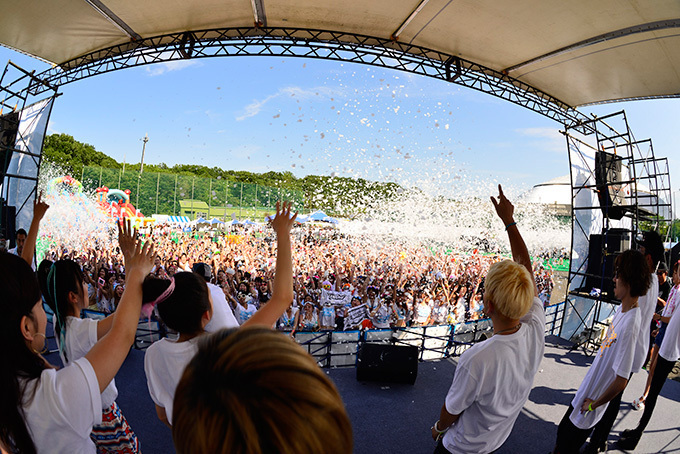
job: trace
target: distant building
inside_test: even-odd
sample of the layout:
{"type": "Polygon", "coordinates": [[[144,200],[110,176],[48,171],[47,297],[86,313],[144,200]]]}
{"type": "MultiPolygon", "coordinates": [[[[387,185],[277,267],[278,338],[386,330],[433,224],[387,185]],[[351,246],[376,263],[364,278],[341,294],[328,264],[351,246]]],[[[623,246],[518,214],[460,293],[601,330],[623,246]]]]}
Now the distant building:
{"type": "Polygon", "coordinates": [[[572,193],[570,175],[565,175],[536,185],[521,197],[521,201],[525,203],[532,203],[545,205],[550,212],[558,216],[570,217],[571,213],[572,193]]]}

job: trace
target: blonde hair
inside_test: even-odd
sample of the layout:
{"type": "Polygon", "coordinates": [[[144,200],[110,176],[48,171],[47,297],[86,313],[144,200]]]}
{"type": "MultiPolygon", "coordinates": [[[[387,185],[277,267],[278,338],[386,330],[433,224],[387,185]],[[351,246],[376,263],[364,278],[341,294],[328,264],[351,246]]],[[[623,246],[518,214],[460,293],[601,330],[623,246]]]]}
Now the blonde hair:
{"type": "Polygon", "coordinates": [[[186,368],[175,392],[172,429],[174,443],[178,453],[202,452],[217,453],[351,453],[353,448],[351,425],[338,391],[311,356],[286,336],[265,328],[252,327],[220,331],[204,337],[199,343],[198,352],[186,368]]]}
{"type": "Polygon", "coordinates": [[[502,315],[512,319],[519,319],[528,312],[532,304],[534,293],[534,285],[528,270],[524,266],[509,260],[505,260],[491,265],[485,280],[484,298],[492,302],[497,311],[502,315]]]}

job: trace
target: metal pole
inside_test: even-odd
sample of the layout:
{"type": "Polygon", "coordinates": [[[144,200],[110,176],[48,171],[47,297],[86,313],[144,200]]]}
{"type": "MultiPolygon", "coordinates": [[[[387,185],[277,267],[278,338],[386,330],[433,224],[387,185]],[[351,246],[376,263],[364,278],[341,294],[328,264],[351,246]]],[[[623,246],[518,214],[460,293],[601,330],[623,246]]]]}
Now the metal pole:
{"type": "Polygon", "coordinates": [[[243,182],[241,182],[240,189],[240,194],[239,211],[239,218],[241,218],[241,214],[243,195],[243,182]]]}
{"type": "Polygon", "coordinates": [[[195,217],[194,210],[194,189],[195,177],[196,176],[192,177],[192,184],[191,203],[191,215],[195,217]]]}
{"type": "Polygon", "coordinates": [[[102,175],[103,168],[100,165],[100,169],[99,182],[98,187],[101,187],[102,175]]]}
{"type": "Polygon", "coordinates": [[[210,178],[209,180],[209,184],[208,203],[209,209],[208,214],[208,218],[212,217],[211,216],[211,209],[212,191],[212,178],[210,178]]]}
{"type": "Polygon", "coordinates": [[[158,214],[158,201],[159,187],[160,173],[159,171],[157,178],[157,182],[156,199],[156,206],[155,213],[158,214]]]}
{"type": "Polygon", "coordinates": [[[138,211],[139,209],[139,198],[140,184],[142,176],[143,171],[144,159],[145,149],[146,143],[149,141],[148,136],[148,132],[143,139],[139,139],[143,141],[143,146],[140,165],[140,169],[138,175],[138,182],[136,194],[136,207],[138,211]]]}
{"type": "Polygon", "coordinates": [[[177,190],[177,182],[178,176],[176,173],[175,184],[174,194],[173,207],[173,216],[177,215],[176,214],[176,208],[177,202],[176,198],[177,190]]]}

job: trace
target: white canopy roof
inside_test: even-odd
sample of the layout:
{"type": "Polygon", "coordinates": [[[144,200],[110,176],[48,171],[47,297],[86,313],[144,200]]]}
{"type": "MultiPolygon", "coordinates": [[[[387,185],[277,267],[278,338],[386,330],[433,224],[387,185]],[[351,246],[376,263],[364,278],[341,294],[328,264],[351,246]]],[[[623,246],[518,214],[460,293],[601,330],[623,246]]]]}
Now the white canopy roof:
{"type": "MultiPolygon", "coordinates": [[[[0,21],[0,43],[61,66],[74,59],[116,45],[126,45],[131,50],[139,40],[179,32],[242,27],[251,28],[257,23],[264,27],[327,30],[388,39],[393,38],[477,63],[515,78],[572,106],[621,99],[680,95],[680,2],[676,0],[515,0],[511,2],[492,0],[354,0],[332,1],[308,0],[30,0],[4,1],[0,21]]],[[[342,39],[353,41],[355,37],[345,35],[342,39]]]]}

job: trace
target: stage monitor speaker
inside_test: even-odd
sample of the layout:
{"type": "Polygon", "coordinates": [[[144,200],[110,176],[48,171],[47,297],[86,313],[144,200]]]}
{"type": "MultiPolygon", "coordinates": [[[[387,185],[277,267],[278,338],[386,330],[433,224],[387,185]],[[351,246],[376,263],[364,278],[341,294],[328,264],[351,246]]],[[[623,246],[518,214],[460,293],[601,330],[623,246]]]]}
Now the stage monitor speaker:
{"type": "Polygon", "coordinates": [[[586,291],[589,292],[594,288],[600,289],[601,295],[604,299],[614,298],[613,290],[614,288],[613,280],[614,264],[616,257],[622,252],[630,248],[630,232],[624,229],[611,229],[605,234],[591,234],[589,241],[589,248],[586,284],[586,291]]]}
{"type": "Polygon", "coordinates": [[[0,238],[3,238],[7,240],[7,250],[16,246],[16,207],[6,205],[5,199],[0,199],[0,238]]]}
{"type": "Polygon", "coordinates": [[[3,175],[5,174],[11,160],[12,154],[16,144],[16,137],[18,132],[19,120],[19,111],[15,111],[4,115],[0,115],[0,169],[3,175]]]}
{"type": "Polygon", "coordinates": [[[357,380],[362,381],[371,381],[414,384],[417,376],[418,362],[418,348],[415,346],[406,346],[386,344],[369,343],[365,343],[359,348],[356,372],[357,380]]]}
{"type": "Polygon", "coordinates": [[[595,172],[597,191],[600,207],[604,215],[611,219],[620,220],[626,212],[625,201],[621,183],[622,179],[622,158],[616,155],[602,151],[597,151],[595,155],[595,172]]]}

